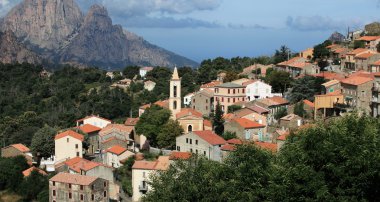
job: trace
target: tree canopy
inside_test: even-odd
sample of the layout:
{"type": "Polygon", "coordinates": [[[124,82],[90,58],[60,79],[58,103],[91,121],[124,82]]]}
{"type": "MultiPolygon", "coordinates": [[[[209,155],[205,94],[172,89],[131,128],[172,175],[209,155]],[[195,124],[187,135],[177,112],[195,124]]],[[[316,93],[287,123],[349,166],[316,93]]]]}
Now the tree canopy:
{"type": "Polygon", "coordinates": [[[267,70],[267,74],[265,79],[266,83],[267,83],[272,86],[272,90],[277,93],[282,93],[286,91],[287,89],[291,87],[293,80],[288,72],[275,70],[272,69],[268,72],[267,70]]]}
{"type": "Polygon", "coordinates": [[[223,117],[224,113],[223,114],[222,108],[219,102],[217,102],[217,104],[215,108],[215,111],[213,115],[213,122],[212,120],[213,127],[215,131],[215,133],[221,136],[223,135],[224,131],[224,123],[225,121],[223,117]]]}
{"type": "Polygon", "coordinates": [[[295,80],[294,84],[291,91],[290,98],[290,102],[295,103],[301,101],[305,99],[312,101],[314,101],[314,96],[322,93],[323,87],[321,84],[325,83],[327,81],[323,78],[319,77],[308,76],[305,76],[305,77],[295,80]]]}
{"type": "Polygon", "coordinates": [[[55,141],[54,143],[54,138],[58,130],[51,127],[47,125],[45,125],[45,126],[37,131],[33,136],[31,144],[31,149],[34,153],[34,155],[41,157],[49,157],[53,155],[54,155],[54,147],[55,141]]]}

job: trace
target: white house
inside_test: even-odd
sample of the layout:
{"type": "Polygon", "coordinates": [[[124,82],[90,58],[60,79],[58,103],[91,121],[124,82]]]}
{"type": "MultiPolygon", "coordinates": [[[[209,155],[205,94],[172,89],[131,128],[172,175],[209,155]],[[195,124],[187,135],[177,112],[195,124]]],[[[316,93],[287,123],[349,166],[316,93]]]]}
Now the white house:
{"type": "Polygon", "coordinates": [[[248,101],[252,101],[258,99],[267,98],[277,96],[282,96],[282,94],[273,94],[272,91],[272,86],[263,82],[264,81],[256,80],[252,80],[242,83],[242,85],[246,87],[245,93],[246,91],[246,97],[248,101]]]}
{"type": "Polygon", "coordinates": [[[195,153],[196,154],[200,154],[205,156],[209,159],[216,161],[222,161],[222,155],[220,147],[227,143],[224,139],[211,131],[194,131],[180,136],[176,138],[176,150],[178,151],[195,153]]]}
{"type": "Polygon", "coordinates": [[[71,130],[69,130],[55,136],[55,159],[56,164],[66,160],[69,159],[76,157],[81,157],[83,156],[83,152],[82,143],[84,140],[84,136],[71,130]]]}
{"type": "Polygon", "coordinates": [[[194,95],[194,93],[190,93],[183,97],[184,101],[183,102],[185,106],[189,106],[191,103],[192,98],[194,95]]]}
{"type": "Polygon", "coordinates": [[[97,127],[102,128],[106,127],[107,125],[112,123],[112,121],[95,115],[91,115],[84,118],[80,119],[76,121],[77,123],[77,127],[87,124],[89,124],[97,127]]]}
{"type": "Polygon", "coordinates": [[[148,72],[153,70],[153,67],[144,67],[140,68],[140,69],[139,73],[141,77],[145,77],[148,72]]]}
{"type": "Polygon", "coordinates": [[[123,165],[122,162],[123,161],[134,155],[134,153],[129,151],[125,148],[119,145],[116,145],[106,150],[106,154],[104,160],[104,164],[117,168],[121,167],[123,165]]]}
{"type": "Polygon", "coordinates": [[[132,184],[133,192],[132,201],[135,202],[140,201],[142,196],[144,196],[150,189],[149,185],[148,184],[149,178],[151,175],[156,173],[156,171],[161,170],[167,170],[169,167],[170,163],[169,156],[161,156],[155,161],[135,161],[135,162],[132,168],[132,184]]]}

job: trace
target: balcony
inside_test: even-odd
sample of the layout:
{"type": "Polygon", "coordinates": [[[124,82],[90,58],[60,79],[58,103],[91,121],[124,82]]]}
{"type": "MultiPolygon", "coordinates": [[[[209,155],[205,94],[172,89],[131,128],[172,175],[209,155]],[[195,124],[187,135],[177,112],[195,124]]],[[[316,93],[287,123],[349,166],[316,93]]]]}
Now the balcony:
{"type": "Polygon", "coordinates": [[[377,97],[372,97],[371,100],[371,102],[376,103],[378,103],[379,102],[379,98],[377,97]]]}
{"type": "Polygon", "coordinates": [[[147,192],[148,190],[148,186],[145,184],[146,185],[142,184],[140,185],[139,186],[139,191],[142,192],[147,192]]]}
{"type": "Polygon", "coordinates": [[[372,91],[376,92],[380,92],[380,86],[374,86],[373,88],[372,86],[372,91]]]}

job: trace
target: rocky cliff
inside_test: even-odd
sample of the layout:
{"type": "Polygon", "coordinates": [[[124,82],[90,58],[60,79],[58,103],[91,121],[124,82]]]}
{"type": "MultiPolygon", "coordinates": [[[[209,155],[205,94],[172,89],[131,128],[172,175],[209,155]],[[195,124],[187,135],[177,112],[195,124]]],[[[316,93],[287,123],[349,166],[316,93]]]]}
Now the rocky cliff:
{"type": "Polygon", "coordinates": [[[79,8],[73,0],[25,0],[11,10],[4,19],[0,20],[0,26],[1,30],[14,33],[21,45],[37,53],[43,58],[58,64],[71,64],[79,66],[97,66],[105,68],[121,68],[128,65],[174,66],[175,64],[179,66],[196,66],[197,63],[186,58],[173,53],[151,44],[140,37],[123,29],[120,25],[113,25],[107,11],[104,7],[96,5],[92,6],[85,17],[79,8]]]}

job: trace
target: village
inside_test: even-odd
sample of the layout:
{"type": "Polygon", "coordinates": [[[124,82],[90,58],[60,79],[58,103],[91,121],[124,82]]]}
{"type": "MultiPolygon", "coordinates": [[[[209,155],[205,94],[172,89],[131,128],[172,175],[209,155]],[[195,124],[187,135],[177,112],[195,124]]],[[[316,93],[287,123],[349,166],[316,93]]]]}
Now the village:
{"type": "MultiPolygon", "coordinates": [[[[91,114],[79,120],[72,120],[72,127],[60,131],[54,138],[55,147],[53,157],[36,160],[31,150],[23,144],[12,144],[1,149],[1,157],[25,156],[30,167],[22,173],[27,178],[34,170],[43,175],[50,173],[57,173],[49,181],[49,200],[53,202],[64,201],[118,201],[122,200],[139,201],[151,189],[149,185],[150,177],[159,171],[167,170],[174,162],[188,159],[194,156],[202,156],[210,160],[222,163],[229,154],[234,152],[239,145],[252,144],[259,148],[275,154],[280,151],[290,133],[309,127],[319,121],[327,121],[352,112],[378,117],[380,110],[380,55],[378,51],[380,36],[363,36],[353,32],[350,39],[352,43],[359,41],[363,47],[355,48],[341,44],[332,44],[325,47],[328,51],[327,61],[330,65],[322,69],[316,62],[312,61],[314,49],[310,48],[281,63],[268,65],[255,64],[245,68],[240,74],[241,78],[225,82],[226,72],[218,72],[216,80],[201,85],[199,90],[183,95],[181,90],[182,82],[176,67],[174,69],[170,80],[169,99],[148,103],[139,107],[139,117],[126,117],[123,124],[118,124],[99,115],[91,114]],[[152,107],[170,110],[170,119],[181,125],[181,134],[175,137],[175,145],[165,148],[153,147],[148,135],[137,133],[136,125],[143,120],[139,119],[152,107]],[[287,72],[295,80],[307,77],[321,78],[326,81],[320,86],[322,90],[309,100],[305,99],[295,103],[290,101],[291,89],[275,93],[270,85],[260,78],[265,76],[268,69],[287,72]],[[130,197],[124,192],[114,171],[118,168],[133,161],[130,178],[132,190],[130,197]],[[222,126],[215,123],[218,112],[222,122],[222,126]]],[[[139,72],[140,81],[148,91],[152,91],[156,84],[152,81],[144,79],[147,73],[155,68],[149,67],[142,67],[139,72]]],[[[111,85],[112,88],[128,89],[134,79],[123,79],[111,85]]],[[[112,77],[114,73],[110,72],[108,76],[112,77]]]]}

